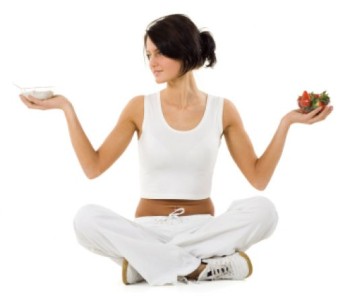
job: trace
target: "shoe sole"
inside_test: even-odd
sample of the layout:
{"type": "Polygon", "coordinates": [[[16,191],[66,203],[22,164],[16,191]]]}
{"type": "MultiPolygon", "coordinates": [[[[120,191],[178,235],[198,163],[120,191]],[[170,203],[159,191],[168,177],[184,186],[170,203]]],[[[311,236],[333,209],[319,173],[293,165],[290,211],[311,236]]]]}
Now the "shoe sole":
{"type": "Polygon", "coordinates": [[[129,285],[128,281],[127,280],[127,273],[128,265],[129,265],[127,260],[125,259],[123,259],[122,270],[122,280],[125,285],[129,285]]]}
{"type": "Polygon", "coordinates": [[[241,251],[239,253],[240,257],[241,256],[247,261],[248,267],[248,275],[246,277],[247,279],[250,275],[251,277],[251,275],[253,271],[253,266],[250,259],[247,254],[241,251]]]}
{"type": "MultiPolygon", "coordinates": [[[[125,259],[123,259],[122,268],[122,280],[125,285],[129,285],[131,283],[128,283],[127,278],[127,271],[129,264],[127,260],[125,259]]],[[[248,275],[245,277],[247,278],[251,275],[253,271],[253,267],[250,259],[247,254],[243,253],[245,252],[240,251],[239,254],[241,256],[247,261],[248,267],[248,275]]]]}

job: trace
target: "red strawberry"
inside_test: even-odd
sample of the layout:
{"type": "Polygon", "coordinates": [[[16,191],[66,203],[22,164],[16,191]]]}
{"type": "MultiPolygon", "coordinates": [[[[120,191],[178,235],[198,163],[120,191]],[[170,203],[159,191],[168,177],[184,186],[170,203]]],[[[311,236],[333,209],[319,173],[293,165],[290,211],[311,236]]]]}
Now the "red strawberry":
{"type": "Polygon", "coordinates": [[[309,93],[305,90],[302,95],[298,97],[298,104],[302,112],[303,113],[307,113],[321,106],[321,107],[325,107],[330,101],[330,99],[326,91],[322,92],[321,94],[317,94],[313,93],[314,92],[309,93]]]}
{"type": "Polygon", "coordinates": [[[309,107],[311,103],[310,97],[307,91],[304,91],[302,95],[298,97],[298,104],[299,106],[303,111],[309,107]]]}

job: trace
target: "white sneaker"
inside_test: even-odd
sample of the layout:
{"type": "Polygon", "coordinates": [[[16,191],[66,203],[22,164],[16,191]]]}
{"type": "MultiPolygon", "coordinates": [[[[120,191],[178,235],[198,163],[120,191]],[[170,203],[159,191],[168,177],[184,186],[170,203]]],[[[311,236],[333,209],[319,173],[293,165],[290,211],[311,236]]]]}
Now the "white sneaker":
{"type": "Polygon", "coordinates": [[[123,261],[122,270],[122,280],[124,284],[129,285],[127,284],[132,284],[144,281],[144,280],[140,274],[129,264],[127,260],[124,259],[123,261]]]}
{"type": "Polygon", "coordinates": [[[243,252],[238,252],[231,255],[222,257],[208,259],[202,261],[208,264],[198,277],[198,281],[213,280],[242,280],[250,276],[253,270],[251,262],[248,256],[243,252]]]}

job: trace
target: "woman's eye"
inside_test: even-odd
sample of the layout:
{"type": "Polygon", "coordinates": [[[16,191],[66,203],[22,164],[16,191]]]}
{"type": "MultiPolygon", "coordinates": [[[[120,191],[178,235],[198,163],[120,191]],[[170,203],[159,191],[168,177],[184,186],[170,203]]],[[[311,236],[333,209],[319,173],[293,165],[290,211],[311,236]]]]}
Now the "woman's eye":
{"type": "Polygon", "coordinates": [[[146,56],[149,61],[152,56],[155,57],[163,56],[163,52],[162,54],[160,51],[156,51],[152,54],[150,53],[146,53],[146,56]]]}

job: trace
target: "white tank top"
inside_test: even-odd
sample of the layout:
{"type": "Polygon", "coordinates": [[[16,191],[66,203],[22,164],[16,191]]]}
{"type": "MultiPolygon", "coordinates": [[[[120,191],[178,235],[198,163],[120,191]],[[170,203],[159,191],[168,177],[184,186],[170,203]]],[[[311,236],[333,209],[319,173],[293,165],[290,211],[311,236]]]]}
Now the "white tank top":
{"type": "Polygon", "coordinates": [[[222,123],[223,107],[223,98],[216,97],[208,95],[205,111],[201,120],[194,129],[184,131],[176,130],[169,125],[164,117],[161,106],[160,92],[145,96],[144,101],[144,118],[142,128],[142,133],[138,143],[139,147],[141,198],[158,199],[179,199],[198,200],[210,197],[211,192],[213,172],[220,144],[223,127],[222,123]]]}

